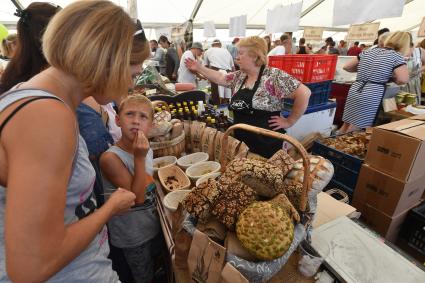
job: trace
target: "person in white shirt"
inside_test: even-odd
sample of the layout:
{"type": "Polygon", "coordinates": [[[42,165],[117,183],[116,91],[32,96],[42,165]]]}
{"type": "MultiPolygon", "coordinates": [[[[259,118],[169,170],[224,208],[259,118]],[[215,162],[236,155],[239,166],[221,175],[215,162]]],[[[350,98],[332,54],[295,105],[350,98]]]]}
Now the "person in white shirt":
{"type": "Polygon", "coordinates": [[[197,57],[201,56],[203,51],[202,43],[198,42],[194,42],[189,50],[185,51],[182,56],[180,61],[180,65],[178,71],[178,79],[177,81],[181,83],[192,83],[196,86],[196,74],[190,71],[186,66],[184,62],[187,59],[197,60],[197,57]]]}
{"type": "MultiPolygon", "coordinates": [[[[221,73],[225,74],[234,70],[234,65],[233,58],[229,51],[223,48],[220,40],[216,39],[212,42],[212,47],[204,53],[204,65],[214,70],[220,71],[221,73]]],[[[231,96],[231,89],[223,87],[211,82],[211,92],[212,100],[214,104],[218,104],[227,103],[231,96]]]]}
{"type": "Polygon", "coordinates": [[[292,41],[290,37],[286,34],[282,34],[280,38],[280,45],[278,45],[274,48],[268,53],[268,56],[283,55],[287,54],[291,54],[292,48],[292,41]]]}

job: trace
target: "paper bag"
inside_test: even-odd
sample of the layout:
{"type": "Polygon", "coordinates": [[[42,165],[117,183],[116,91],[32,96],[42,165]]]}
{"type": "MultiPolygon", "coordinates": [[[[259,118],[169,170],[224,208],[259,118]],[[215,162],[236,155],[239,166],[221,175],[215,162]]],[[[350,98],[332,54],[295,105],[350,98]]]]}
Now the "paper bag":
{"type": "Polygon", "coordinates": [[[172,224],[172,233],[171,231],[173,237],[174,243],[179,243],[174,246],[175,267],[187,270],[187,263],[189,252],[190,247],[192,242],[192,236],[181,226],[185,216],[184,211],[180,203],[179,205],[177,211],[173,213],[171,218],[172,224]]]}
{"type": "Polygon", "coordinates": [[[249,283],[249,281],[234,267],[229,263],[226,263],[226,264],[222,271],[221,276],[221,282],[226,283],[249,283]]]}
{"type": "Polygon", "coordinates": [[[188,262],[189,272],[193,282],[205,283],[217,283],[221,282],[221,274],[224,264],[226,251],[225,248],[212,241],[203,233],[197,230],[195,231],[189,253],[188,262]]]}

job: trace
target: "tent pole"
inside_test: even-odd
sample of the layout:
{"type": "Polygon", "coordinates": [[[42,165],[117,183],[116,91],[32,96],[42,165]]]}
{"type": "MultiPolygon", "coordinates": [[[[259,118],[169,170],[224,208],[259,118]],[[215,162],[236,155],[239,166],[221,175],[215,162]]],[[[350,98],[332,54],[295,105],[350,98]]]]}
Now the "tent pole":
{"type": "Polygon", "coordinates": [[[326,0],[318,0],[311,5],[305,10],[301,12],[300,18],[304,17],[306,15],[316,8],[318,6],[326,0]]]}
{"type": "Polygon", "coordinates": [[[192,22],[195,18],[203,2],[203,0],[198,0],[194,7],[194,8],[189,19],[190,20],[192,20],[192,22]]]}
{"type": "Polygon", "coordinates": [[[19,0],[11,0],[11,2],[15,5],[17,9],[22,10],[24,9],[23,5],[21,4],[19,0]]]}

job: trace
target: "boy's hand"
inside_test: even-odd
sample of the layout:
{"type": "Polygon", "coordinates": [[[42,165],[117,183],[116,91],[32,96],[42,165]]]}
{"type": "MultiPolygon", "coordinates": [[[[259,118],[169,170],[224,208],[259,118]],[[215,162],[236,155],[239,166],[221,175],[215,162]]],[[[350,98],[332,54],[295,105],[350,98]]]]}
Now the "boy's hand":
{"type": "Polygon", "coordinates": [[[146,157],[147,153],[149,149],[149,141],[141,130],[137,130],[139,131],[137,132],[133,142],[133,154],[135,158],[139,157],[146,157]]]}
{"type": "Polygon", "coordinates": [[[122,189],[123,188],[118,188],[109,198],[107,202],[105,204],[111,205],[111,209],[112,215],[115,215],[123,213],[127,211],[133,206],[135,205],[135,199],[136,197],[134,193],[128,190],[122,189]]]}

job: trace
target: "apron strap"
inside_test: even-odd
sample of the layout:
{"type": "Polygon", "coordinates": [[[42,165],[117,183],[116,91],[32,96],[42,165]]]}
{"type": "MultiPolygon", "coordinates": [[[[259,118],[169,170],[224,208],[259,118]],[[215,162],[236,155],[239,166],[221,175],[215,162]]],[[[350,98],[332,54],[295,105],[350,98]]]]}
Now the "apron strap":
{"type": "MultiPolygon", "coordinates": [[[[255,95],[255,93],[260,83],[263,72],[265,68],[265,65],[262,65],[260,68],[260,70],[256,81],[252,90],[255,95]]],[[[246,83],[248,76],[246,76],[241,85],[239,89],[240,90],[241,90],[243,85],[246,83]]]]}

